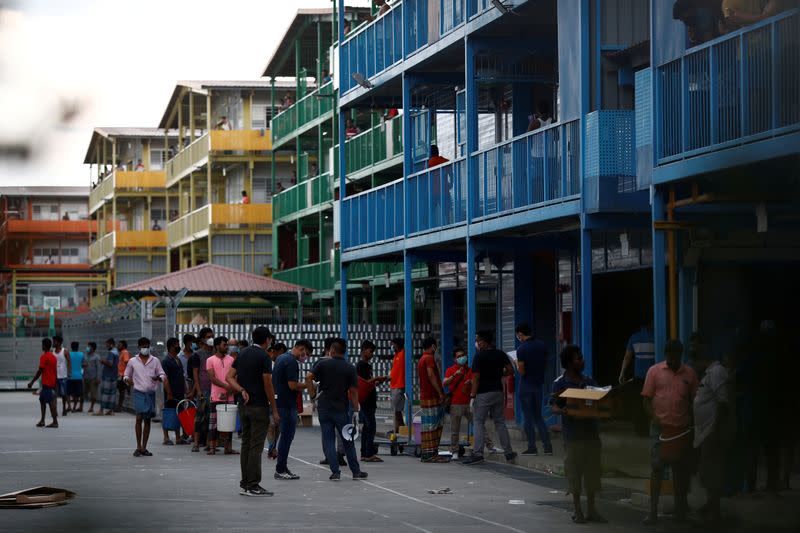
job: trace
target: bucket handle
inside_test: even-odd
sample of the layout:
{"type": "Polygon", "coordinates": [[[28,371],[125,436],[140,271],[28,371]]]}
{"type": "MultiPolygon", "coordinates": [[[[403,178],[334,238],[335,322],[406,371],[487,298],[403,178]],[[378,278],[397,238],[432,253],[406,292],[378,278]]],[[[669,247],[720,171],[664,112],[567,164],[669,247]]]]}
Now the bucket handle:
{"type": "Polygon", "coordinates": [[[179,411],[180,413],[180,408],[183,403],[185,402],[196,408],[196,404],[192,401],[187,399],[183,399],[177,404],[176,409],[176,415],[179,411]]]}
{"type": "Polygon", "coordinates": [[[693,429],[692,427],[689,428],[680,434],[670,437],[664,437],[663,433],[659,435],[659,441],[662,442],[670,442],[684,437],[690,433],[693,429]]]}

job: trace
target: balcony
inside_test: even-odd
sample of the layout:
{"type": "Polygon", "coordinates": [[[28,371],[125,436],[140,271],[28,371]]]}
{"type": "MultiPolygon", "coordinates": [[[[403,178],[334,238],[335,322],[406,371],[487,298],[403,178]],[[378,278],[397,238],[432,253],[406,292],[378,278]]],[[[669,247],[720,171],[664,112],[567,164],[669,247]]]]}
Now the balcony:
{"type": "Polygon", "coordinates": [[[404,182],[402,178],[385,185],[345,198],[342,203],[342,216],[344,221],[341,238],[342,247],[346,249],[399,239],[404,236],[403,222],[404,216],[404,182]]]}
{"type": "Polygon", "coordinates": [[[174,248],[201,238],[208,236],[210,229],[214,226],[220,226],[232,228],[240,228],[244,226],[267,225],[272,223],[272,204],[208,204],[183,216],[167,225],[167,240],[169,247],[174,248]]]}
{"type": "Polygon", "coordinates": [[[395,164],[402,164],[403,154],[402,121],[402,114],[390,120],[379,124],[346,141],[345,145],[346,159],[346,172],[349,180],[356,180],[365,175],[395,164]]]}
{"type": "MultiPolygon", "coordinates": [[[[561,210],[561,204],[579,199],[581,192],[580,164],[581,152],[579,119],[552,125],[517,137],[471,155],[476,172],[473,177],[474,198],[470,199],[467,189],[468,181],[465,158],[412,174],[407,179],[409,209],[409,236],[466,224],[468,217],[467,207],[472,201],[472,223],[481,223],[482,231],[517,225],[521,221],[504,219],[496,224],[486,224],[490,220],[509,215],[552,207],[544,217],[553,217],[579,213],[579,208],[574,201],[561,210]]],[[[346,249],[389,242],[404,237],[404,180],[399,180],[344,199],[342,206],[343,227],[342,246],[346,249]]]]}
{"type": "Polygon", "coordinates": [[[324,174],[302,182],[283,191],[273,198],[273,204],[275,208],[275,218],[281,222],[287,222],[311,213],[312,209],[333,200],[333,177],[329,174],[324,174]]]}
{"type": "Polygon", "coordinates": [[[329,260],[318,263],[310,264],[284,270],[273,273],[273,278],[316,290],[332,290],[339,277],[338,267],[338,263],[332,266],[331,261],[329,260]]]}
{"type": "Polygon", "coordinates": [[[273,143],[276,148],[288,141],[294,135],[298,135],[315,126],[323,120],[331,118],[335,105],[335,91],[331,81],[310,93],[291,106],[274,117],[271,122],[271,128],[273,136],[273,143]]]}
{"type": "Polygon", "coordinates": [[[209,152],[211,148],[210,143],[210,135],[206,133],[187,146],[166,163],[165,167],[166,177],[166,186],[171,187],[179,180],[192,172],[197,170],[203,166],[208,162],[209,152]]]}
{"type": "Polygon", "coordinates": [[[210,150],[216,152],[230,151],[241,152],[253,152],[270,151],[272,148],[272,142],[271,135],[269,130],[214,130],[210,132],[210,150]]]}
{"type": "Polygon", "coordinates": [[[111,200],[115,192],[126,192],[157,191],[165,189],[166,185],[166,173],[163,171],[114,171],[110,176],[100,182],[90,193],[89,203],[90,207],[90,213],[94,213],[98,209],[107,201],[111,200]]]}
{"type": "Polygon", "coordinates": [[[82,236],[88,238],[89,234],[96,231],[97,225],[96,221],[88,220],[31,220],[23,219],[19,220],[9,219],[4,222],[0,228],[0,241],[9,238],[31,238],[40,239],[61,235],[78,237],[82,236]]]}
{"type": "Polygon", "coordinates": [[[142,231],[120,231],[118,230],[105,235],[91,244],[89,250],[89,257],[92,264],[94,265],[111,257],[117,250],[124,249],[156,249],[165,250],[167,243],[167,233],[164,231],[154,231],[150,230],[142,231]]]}
{"type": "Polygon", "coordinates": [[[800,137],[800,83],[796,74],[800,68],[800,10],[792,10],[690,49],[679,58],[654,68],[655,104],[652,116],[655,123],[655,162],[654,181],[662,182],[796,153],[800,137]]]}

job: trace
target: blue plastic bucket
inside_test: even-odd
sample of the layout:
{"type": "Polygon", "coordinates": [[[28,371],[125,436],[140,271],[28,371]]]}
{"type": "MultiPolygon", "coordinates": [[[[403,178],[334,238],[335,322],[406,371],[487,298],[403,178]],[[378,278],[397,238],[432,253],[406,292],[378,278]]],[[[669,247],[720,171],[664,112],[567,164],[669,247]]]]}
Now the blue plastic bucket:
{"type": "Polygon", "coordinates": [[[162,425],[163,429],[168,431],[172,431],[180,429],[180,423],[178,418],[177,413],[175,408],[162,408],[162,425]]]}
{"type": "Polygon", "coordinates": [[[236,428],[237,433],[243,432],[242,431],[242,426],[241,419],[237,411],[236,428]]]}

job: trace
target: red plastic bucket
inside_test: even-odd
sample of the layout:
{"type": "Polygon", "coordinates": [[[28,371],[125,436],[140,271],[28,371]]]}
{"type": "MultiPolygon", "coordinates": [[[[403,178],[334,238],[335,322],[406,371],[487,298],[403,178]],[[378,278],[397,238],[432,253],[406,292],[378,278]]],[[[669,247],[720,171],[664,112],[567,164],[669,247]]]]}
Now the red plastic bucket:
{"type": "Polygon", "coordinates": [[[192,436],[194,433],[194,422],[197,409],[195,403],[189,400],[184,399],[179,402],[176,408],[177,416],[183,430],[187,435],[192,436]],[[180,408],[186,403],[183,410],[180,408]]]}

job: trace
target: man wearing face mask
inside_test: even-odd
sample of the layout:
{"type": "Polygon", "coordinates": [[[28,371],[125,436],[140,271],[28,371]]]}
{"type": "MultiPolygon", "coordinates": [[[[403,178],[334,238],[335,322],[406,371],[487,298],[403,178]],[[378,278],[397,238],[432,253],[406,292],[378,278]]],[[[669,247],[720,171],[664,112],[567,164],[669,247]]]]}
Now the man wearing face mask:
{"type": "Polygon", "coordinates": [[[133,385],[133,396],[134,410],[136,414],[135,430],[137,447],[133,454],[136,457],[153,455],[147,449],[150,432],[150,421],[155,415],[155,396],[158,382],[164,382],[164,387],[169,395],[169,381],[164,379],[166,376],[159,360],[155,357],[150,356],[150,339],[143,337],[138,340],[139,355],[129,360],[123,378],[126,385],[133,385]]]}
{"type": "MultiPolygon", "coordinates": [[[[180,352],[179,342],[177,338],[169,338],[166,344],[167,354],[161,361],[164,372],[167,378],[169,389],[165,385],[164,392],[164,408],[176,408],[178,403],[185,398],[185,382],[183,366],[178,355],[180,352]]],[[[175,443],[170,439],[168,431],[163,428],[163,445],[184,444],[189,443],[180,437],[180,429],[175,429],[175,443]]]]}
{"type": "Polygon", "coordinates": [[[183,373],[186,384],[187,397],[192,398],[193,396],[193,381],[189,367],[189,360],[198,347],[197,346],[196,337],[191,334],[185,334],[183,337],[183,348],[180,352],[178,357],[183,367],[183,373]]]}
{"type": "Polygon", "coordinates": [[[287,463],[291,444],[295,435],[298,415],[297,404],[297,395],[306,388],[306,384],[301,382],[299,376],[299,363],[305,362],[313,350],[311,343],[305,339],[297,341],[291,351],[280,355],[275,362],[272,374],[273,387],[277,395],[277,404],[280,420],[279,438],[277,444],[277,462],[274,477],[279,480],[295,480],[300,478],[288,469],[287,463]]]}
{"type": "Polygon", "coordinates": [[[470,395],[475,427],[474,447],[471,457],[464,460],[462,464],[469,465],[478,464],[484,461],[483,453],[486,440],[486,419],[492,419],[507,461],[511,461],[518,455],[513,451],[509,434],[504,417],[504,396],[502,378],[507,375],[513,375],[513,367],[506,353],[493,347],[494,332],[490,330],[482,330],[476,336],[476,345],[477,351],[472,364],[473,381],[470,395]]]}
{"type": "Polygon", "coordinates": [[[464,348],[456,348],[453,354],[455,363],[446,370],[444,385],[449,390],[451,397],[450,411],[451,437],[450,449],[452,454],[457,455],[459,449],[460,433],[462,417],[469,423],[473,420],[469,408],[469,398],[472,381],[472,373],[468,365],[468,358],[464,348]]]}
{"type": "Polygon", "coordinates": [[[211,400],[209,410],[209,435],[210,441],[208,455],[215,455],[217,443],[220,442],[224,445],[225,455],[238,454],[232,447],[232,436],[230,432],[220,432],[217,428],[217,406],[221,404],[233,404],[233,386],[225,380],[234,362],[234,358],[228,355],[228,338],[221,336],[214,339],[214,355],[207,359],[207,370],[211,384],[211,400]]]}
{"type": "MultiPolygon", "coordinates": [[[[211,382],[207,370],[207,361],[213,354],[214,338],[213,329],[204,326],[198,333],[198,349],[194,352],[189,360],[190,375],[193,381],[193,395],[197,401],[197,413],[195,417],[194,445],[191,452],[199,452],[200,442],[207,442],[210,411],[211,391],[211,382]]],[[[206,452],[211,449],[206,445],[206,452]]]]}

